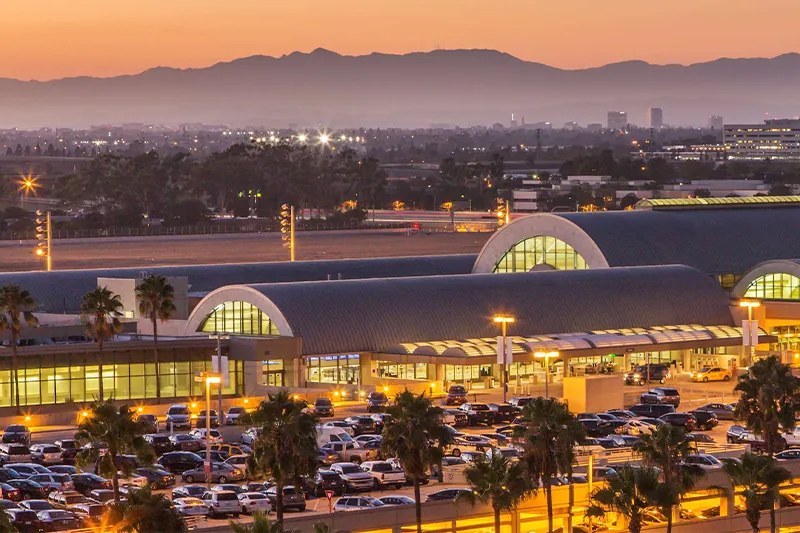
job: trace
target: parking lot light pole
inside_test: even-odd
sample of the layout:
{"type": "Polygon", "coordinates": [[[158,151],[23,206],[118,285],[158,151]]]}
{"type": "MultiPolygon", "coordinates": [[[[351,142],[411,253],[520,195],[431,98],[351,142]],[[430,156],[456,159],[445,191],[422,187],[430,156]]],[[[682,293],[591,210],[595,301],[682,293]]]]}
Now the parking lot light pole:
{"type": "Polygon", "coordinates": [[[755,337],[757,340],[757,322],[753,322],[753,309],[761,306],[761,302],[754,300],[743,300],[739,302],[739,306],[747,309],[748,316],[746,329],[743,326],[743,345],[748,349],[748,372],[751,372],[751,368],[753,363],[753,359],[755,350],[755,346],[751,340],[755,337]]]}
{"type": "Polygon", "coordinates": [[[507,353],[507,325],[515,322],[515,318],[513,316],[505,315],[495,315],[493,318],[493,323],[500,324],[502,337],[500,346],[498,351],[501,358],[501,382],[503,390],[503,403],[507,403],[507,388],[508,390],[507,367],[508,359],[511,354],[507,353]]]}
{"type": "Polygon", "coordinates": [[[559,352],[555,351],[555,352],[534,352],[534,358],[543,358],[545,361],[545,397],[549,399],[549,360],[552,356],[556,358],[559,356],[559,352]]]}
{"type": "Polygon", "coordinates": [[[210,437],[211,426],[210,417],[211,395],[211,384],[221,384],[221,374],[208,372],[204,372],[194,379],[205,383],[206,399],[206,438],[205,442],[206,450],[206,457],[204,467],[204,472],[206,479],[207,490],[210,490],[211,484],[211,452],[210,437]]]}

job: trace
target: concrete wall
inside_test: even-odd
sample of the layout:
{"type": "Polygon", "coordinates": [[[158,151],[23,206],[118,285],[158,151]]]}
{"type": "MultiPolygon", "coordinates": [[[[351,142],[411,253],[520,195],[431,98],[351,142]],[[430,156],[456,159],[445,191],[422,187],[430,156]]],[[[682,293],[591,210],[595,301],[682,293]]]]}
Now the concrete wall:
{"type": "MultiPolygon", "coordinates": [[[[98,278],[97,282],[99,287],[106,287],[114,293],[119,295],[124,307],[125,316],[132,318],[139,318],[138,303],[136,295],[136,288],[141,282],[143,278],[98,278]]],[[[189,302],[188,295],[189,283],[187,277],[168,277],[167,280],[173,287],[175,292],[174,302],[176,310],[172,317],[177,320],[184,320],[188,319],[189,313],[189,302]]]]}
{"type": "Polygon", "coordinates": [[[600,412],[614,408],[623,408],[624,392],[621,376],[617,374],[579,377],[565,377],[563,381],[563,396],[572,412],[600,412]]]}

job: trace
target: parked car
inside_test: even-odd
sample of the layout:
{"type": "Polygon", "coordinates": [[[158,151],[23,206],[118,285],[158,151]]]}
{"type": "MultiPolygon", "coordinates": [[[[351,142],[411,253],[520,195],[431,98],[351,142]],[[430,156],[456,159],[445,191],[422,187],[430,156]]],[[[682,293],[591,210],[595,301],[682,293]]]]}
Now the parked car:
{"type": "Polygon", "coordinates": [[[444,409],[444,411],[442,412],[452,415],[455,421],[451,425],[457,428],[461,427],[465,427],[469,425],[469,419],[466,413],[458,409],[444,409]]]}
{"type": "Polygon", "coordinates": [[[713,412],[698,409],[690,412],[696,419],[696,426],[698,430],[711,430],[719,424],[719,420],[713,412]]]}
{"type": "Polygon", "coordinates": [[[8,500],[15,502],[23,501],[23,496],[21,491],[12,485],[8,484],[9,483],[0,482],[0,498],[8,500]]]}
{"type": "Polygon", "coordinates": [[[20,491],[20,493],[24,499],[33,499],[46,498],[49,492],[49,489],[34,481],[26,479],[12,479],[5,482],[20,491]]]}
{"type": "Polygon", "coordinates": [[[319,449],[317,453],[317,464],[320,466],[328,466],[332,464],[341,460],[339,454],[329,448],[325,449],[319,449]]]}
{"type": "Polygon", "coordinates": [[[213,485],[210,490],[215,491],[231,491],[237,494],[237,496],[248,491],[241,486],[236,484],[230,483],[221,483],[213,485]]]}
{"type": "Polygon", "coordinates": [[[52,509],[48,510],[39,511],[37,515],[42,524],[45,531],[61,531],[77,529],[81,526],[80,522],[72,512],[61,509],[52,509]]]}
{"type": "Polygon", "coordinates": [[[36,512],[43,510],[48,510],[55,509],[54,505],[46,499],[32,499],[23,501],[19,506],[19,508],[27,509],[36,512]]]}
{"type": "Polygon", "coordinates": [[[376,427],[375,420],[368,416],[360,416],[356,415],[345,418],[344,422],[348,424],[353,428],[354,436],[357,436],[363,434],[372,434],[376,433],[376,427]]]}
{"type": "Polygon", "coordinates": [[[201,498],[208,509],[210,517],[215,518],[222,516],[232,516],[237,519],[241,512],[241,507],[236,493],[229,491],[208,491],[201,498]]]}
{"type": "Polygon", "coordinates": [[[519,414],[519,410],[509,403],[489,403],[487,407],[494,412],[494,423],[509,423],[519,414]]]}
{"type": "Polygon", "coordinates": [[[668,366],[664,364],[649,364],[637,366],[632,372],[625,373],[623,377],[625,384],[632,385],[640,385],[652,382],[657,382],[661,384],[665,383],[667,379],[671,378],[671,373],[668,366]]]}
{"type": "Polygon", "coordinates": [[[219,444],[223,444],[223,439],[221,433],[216,429],[211,429],[209,433],[205,427],[189,431],[189,435],[197,439],[203,443],[203,449],[208,445],[219,444]]]}
{"type": "MultiPolygon", "coordinates": [[[[207,427],[206,420],[206,415],[207,411],[204,409],[198,412],[194,425],[196,427],[194,428],[203,429],[207,427]]],[[[210,424],[211,428],[218,428],[220,424],[219,425],[219,420],[218,415],[216,410],[213,409],[209,411],[210,413],[210,424]]]]}
{"type": "Polygon", "coordinates": [[[646,417],[659,418],[665,414],[671,413],[675,412],[675,407],[670,404],[637,404],[630,408],[631,411],[637,415],[637,417],[646,417]]]}
{"type": "Polygon", "coordinates": [[[59,447],[53,444],[35,444],[30,446],[31,461],[44,465],[56,465],[63,462],[63,453],[59,447]]]}
{"type": "Polygon", "coordinates": [[[69,510],[74,506],[80,504],[90,503],[89,499],[82,494],[76,491],[52,491],[48,497],[48,500],[53,504],[55,508],[67,509],[69,510]]]}
{"type": "Polygon", "coordinates": [[[639,436],[645,434],[649,434],[656,430],[656,426],[636,419],[629,419],[624,426],[621,427],[616,430],[617,433],[622,435],[639,436]]]}
{"type": "Polygon", "coordinates": [[[383,502],[373,497],[365,496],[345,496],[340,498],[334,503],[333,508],[334,512],[339,511],[356,511],[365,509],[369,509],[381,507],[385,505],[383,502]]]}
{"type": "MultiPolygon", "coordinates": [[[[283,488],[283,504],[285,510],[294,509],[302,512],[306,510],[306,502],[305,497],[302,491],[297,489],[294,486],[290,485],[283,488]]],[[[276,505],[277,499],[277,486],[273,486],[266,490],[266,495],[273,507],[276,505]]]]}
{"type": "Polygon", "coordinates": [[[677,409],[680,404],[680,394],[677,389],[664,387],[655,387],[640,396],[640,403],[645,404],[668,404],[673,406],[677,409]]]}
{"type": "Polygon", "coordinates": [[[337,472],[330,470],[318,470],[313,479],[313,491],[316,496],[320,497],[325,496],[326,491],[332,491],[336,495],[340,495],[344,493],[347,487],[345,482],[337,472]]]}
{"type": "Polygon", "coordinates": [[[52,473],[66,474],[71,476],[78,473],[78,468],[73,465],[50,465],[47,467],[52,473]]]}
{"type": "Polygon", "coordinates": [[[381,434],[387,422],[391,421],[391,415],[384,413],[372,413],[371,417],[375,424],[375,433],[381,434]]]}
{"type": "Polygon", "coordinates": [[[38,483],[44,487],[52,490],[67,491],[74,491],[74,483],[69,475],[61,474],[37,474],[27,479],[29,479],[38,483]]]}
{"type": "Polygon", "coordinates": [[[175,448],[168,435],[157,434],[150,434],[144,435],[145,441],[152,447],[155,454],[160,455],[173,451],[175,448]]]}
{"type": "Polygon", "coordinates": [[[491,426],[494,422],[495,418],[495,413],[489,408],[487,404],[473,403],[465,403],[460,406],[461,410],[467,414],[469,425],[473,426],[476,425],[483,424],[491,426]]]}
{"type": "Polygon", "coordinates": [[[6,512],[12,524],[16,529],[18,533],[40,533],[44,532],[44,525],[39,519],[36,512],[26,509],[16,508],[18,509],[7,509],[6,512]]]}
{"type": "Polygon", "coordinates": [[[171,452],[161,456],[157,459],[156,463],[168,471],[174,474],[178,474],[203,466],[203,458],[196,454],[191,452],[171,452]]]}
{"type": "Polygon", "coordinates": [[[378,442],[382,441],[382,436],[378,434],[363,434],[353,439],[355,443],[359,446],[361,446],[368,442],[373,441],[378,441],[378,442]]]}
{"type": "Polygon", "coordinates": [[[371,475],[363,471],[360,466],[351,462],[341,462],[331,465],[331,470],[339,474],[349,489],[357,491],[360,490],[370,490],[374,485],[373,479],[371,475]]]}
{"type": "Polygon", "coordinates": [[[229,457],[223,461],[223,463],[240,470],[246,474],[248,469],[247,466],[247,455],[235,455],[229,457]]]}
{"type": "Polygon", "coordinates": [[[323,397],[318,397],[315,401],[313,409],[314,414],[320,417],[331,417],[335,416],[335,410],[332,402],[329,398],[323,397]]]}
{"type": "MultiPolygon", "coordinates": [[[[749,431],[745,431],[735,443],[749,445],[752,451],[763,453],[767,452],[767,446],[762,437],[757,436],[753,433],[749,431]]],[[[773,445],[773,452],[779,452],[786,448],[786,440],[781,436],[778,437],[773,445]]]]}
{"type": "Polygon", "coordinates": [[[721,469],[723,465],[717,458],[709,454],[694,454],[686,457],[684,464],[689,465],[693,465],[705,471],[716,470],[721,469]]]}
{"type": "Polygon", "coordinates": [[[320,450],[327,454],[332,453],[336,454],[340,462],[350,462],[358,464],[367,461],[378,459],[379,454],[379,450],[365,447],[358,447],[352,442],[329,442],[320,447],[320,450]]]}
{"type": "Polygon", "coordinates": [[[185,429],[187,430],[191,429],[191,414],[189,408],[184,404],[174,404],[168,409],[165,421],[166,429],[171,432],[177,430],[185,429]]]}
{"type": "Polygon", "coordinates": [[[0,511],[7,509],[14,508],[19,508],[21,507],[17,503],[7,499],[0,499],[0,511]]]}
{"type": "Polygon", "coordinates": [[[462,493],[469,493],[473,491],[468,488],[447,488],[432,493],[428,495],[425,501],[427,502],[434,501],[453,501],[462,493]]]}
{"type": "Polygon", "coordinates": [[[448,390],[445,399],[445,405],[455,405],[459,406],[467,402],[467,392],[465,387],[461,385],[451,385],[448,390]]]}
{"type": "Polygon", "coordinates": [[[370,392],[367,398],[367,410],[369,413],[378,412],[382,412],[387,408],[389,404],[389,400],[385,392],[378,391],[370,392]]]}
{"type": "Polygon", "coordinates": [[[27,445],[20,443],[2,443],[0,446],[0,464],[5,465],[12,465],[20,463],[30,463],[32,460],[32,455],[30,450],[27,445]]]}
{"type": "Polygon", "coordinates": [[[729,381],[733,378],[730,369],[719,367],[704,367],[695,371],[690,373],[690,381],[698,382],[721,381],[729,381]]]}
{"type": "Polygon", "coordinates": [[[346,433],[351,437],[355,437],[356,433],[353,425],[345,421],[329,421],[322,424],[322,428],[336,428],[341,430],[346,433]]]}
{"type": "Polygon", "coordinates": [[[660,417],[661,420],[674,426],[682,427],[688,432],[693,431],[697,425],[697,419],[690,413],[668,413],[660,417]]]}
{"type": "Polygon", "coordinates": [[[75,490],[85,495],[86,495],[91,491],[97,489],[112,489],[112,481],[95,474],[89,473],[78,473],[71,476],[75,490]]]}
{"type": "Polygon", "coordinates": [[[610,409],[606,411],[606,413],[613,415],[620,419],[624,419],[628,420],[636,417],[636,414],[629,410],[623,409],[610,409]]]}
{"type": "Polygon", "coordinates": [[[183,485],[173,489],[171,493],[172,499],[181,498],[188,498],[190,497],[201,498],[206,491],[206,487],[202,485],[183,485]]]}
{"type": "Polygon", "coordinates": [[[508,403],[514,407],[520,410],[528,403],[534,399],[530,396],[522,396],[520,397],[512,397],[508,403]]]}
{"type": "Polygon", "coordinates": [[[734,420],[734,407],[729,404],[717,403],[710,403],[703,406],[697,408],[697,410],[709,411],[714,413],[719,420],[734,420]]]}
{"type": "Polygon", "coordinates": [[[203,442],[193,436],[185,434],[175,434],[168,437],[175,451],[196,452],[203,450],[205,446],[203,442]]]}
{"type": "Polygon", "coordinates": [[[775,459],[782,462],[789,461],[794,461],[800,459],[800,449],[788,449],[775,454],[775,459]]]}
{"type": "Polygon", "coordinates": [[[209,512],[209,508],[202,499],[195,497],[182,497],[180,498],[173,498],[172,505],[178,515],[183,517],[196,516],[208,516],[209,512]]]}
{"type": "Polygon", "coordinates": [[[106,503],[114,500],[114,491],[110,489],[97,489],[89,491],[87,497],[93,500],[97,501],[101,503],[106,503]]]}
{"type": "Polygon", "coordinates": [[[5,467],[7,469],[17,473],[19,478],[29,478],[34,475],[51,473],[51,471],[45,466],[32,463],[13,463],[15,464],[10,464],[5,467]]]}
{"type": "Polygon", "coordinates": [[[717,443],[712,437],[707,434],[701,433],[690,433],[687,435],[687,439],[691,440],[698,446],[709,445],[713,445],[717,443]]]}
{"type": "Polygon", "coordinates": [[[249,428],[243,432],[240,438],[242,444],[249,446],[253,445],[262,431],[262,428],[257,428],[249,428]]]}
{"type": "Polygon", "coordinates": [[[229,456],[240,455],[248,455],[252,453],[252,450],[249,446],[241,444],[240,445],[223,443],[221,444],[214,444],[210,447],[212,451],[217,451],[225,453],[229,456]]]}
{"type": "Polygon", "coordinates": [[[6,428],[2,436],[2,443],[16,443],[23,444],[27,446],[31,444],[31,432],[27,426],[18,424],[12,424],[6,428]]]}
{"type": "Polygon", "coordinates": [[[108,510],[108,506],[98,503],[88,502],[75,505],[69,510],[74,513],[81,523],[81,526],[87,528],[96,528],[102,525],[104,516],[108,510]]]}
{"type": "Polygon", "coordinates": [[[374,488],[380,490],[388,486],[393,486],[398,490],[405,484],[406,480],[405,472],[401,469],[396,469],[391,463],[384,461],[368,461],[361,464],[362,470],[372,476],[374,488]]]}
{"type": "Polygon", "coordinates": [[[738,425],[733,425],[728,428],[726,435],[726,439],[728,443],[738,443],[740,439],[747,431],[745,427],[738,425]]]}
{"type": "Polygon", "coordinates": [[[147,413],[140,413],[137,417],[137,422],[142,426],[145,433],[159,433],[159,423],[158,419],[155,414],[147,413]]]}
{"type": "MultiPolygon", "coordinates": [[[[210,479],[214,482],[219,483],[226,483],[229,481],[242,481],[245,477],[244,472],[234,467],[218,462],[212,462],[211,465],[210,479]]],[[[202,463],[196,468],[184,471],[181,475],[183,482],[191,484],[196,481],[201,482],[206,482],[206,475],[204,465],[202,463]]]]}
{"type": "Polygon", "coordinates": [[[75,441],[71,439],[61,439],[56,441],[53,443],[61,449],[64,462],[68,463],[72,463],[75,459],[79,450],[77,445],[75,441]]]}
{"type": "Polygon", "coordinates": [[[241,406],[233,406],[228,409],[225,415],[225,424],[229,426],[236,425],[241,417],[247,414],[247,410],[241,406]]]}
{"type": "Polygon", "coordinates": [[[239,502],[241,507],[241,512],[244,514],[251,514],[254,512],[261,512],[268,515],[272,509],[272,505],[265,493],[259,492],[246,492],[238,495],[239,502]]]}
{"type": "Polygon", "coordinates": [[[162,469],[149,467],[141,467],[136,469],[137,474],[147,479],[148,484],[151,490],[167,489],[176,483],[175,476],[171,473],[162,469]]]}

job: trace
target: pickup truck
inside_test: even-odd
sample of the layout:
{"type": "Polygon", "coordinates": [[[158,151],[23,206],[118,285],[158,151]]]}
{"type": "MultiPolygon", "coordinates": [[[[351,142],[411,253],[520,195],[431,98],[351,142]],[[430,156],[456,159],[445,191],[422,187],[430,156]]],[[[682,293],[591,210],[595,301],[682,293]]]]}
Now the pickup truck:
{"type": "Polygon", "coordinates": [[[793,432],[781,434],[785,442],[787,447],[800,447],[800,426],[794,428],[793,432]]]}
{"type": "Polygon", "coordinates": [[[319,448],[325,452],[338,454],[339,462],[350,462],[358,464],[368,461],[377,460],[380,450],[358,447],[352,442],[328,442],[319,448]]]}
{"type": "Polygon", "coordinates": [[[375,489],[382,489],[385,487],[392,486],[398,491],[405,484],[406,480],[405,472],[401,469],[395,469],[391,463],[384,461],[370,461],[362,463],[361,467],[364,471],[372,476],[375,489]]]}

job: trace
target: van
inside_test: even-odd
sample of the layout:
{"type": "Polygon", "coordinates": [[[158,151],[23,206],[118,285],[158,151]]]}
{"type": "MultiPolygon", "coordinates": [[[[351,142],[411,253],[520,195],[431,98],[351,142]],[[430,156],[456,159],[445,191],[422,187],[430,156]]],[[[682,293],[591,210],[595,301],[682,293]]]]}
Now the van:
{"type": "Polygon", "coordinates": [[[25,444],[4,443],[0,445],[0,464],[28,463],[32,463],[32,457],[30,449],[25,444]]]}
{"type": "Polygon", "coordinates": [[[335,427],[317,426],[317,443],[320,447],[329,442],[343,442],[350,443],[354,442],[352,437],[345,431],[341,428],[335,427]]]}

